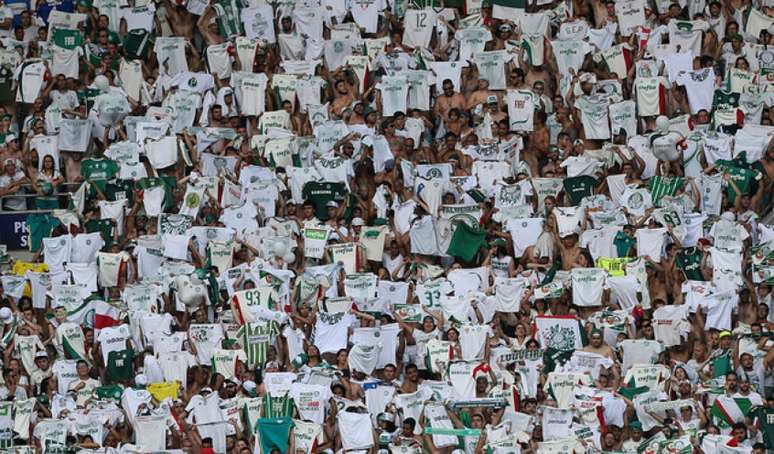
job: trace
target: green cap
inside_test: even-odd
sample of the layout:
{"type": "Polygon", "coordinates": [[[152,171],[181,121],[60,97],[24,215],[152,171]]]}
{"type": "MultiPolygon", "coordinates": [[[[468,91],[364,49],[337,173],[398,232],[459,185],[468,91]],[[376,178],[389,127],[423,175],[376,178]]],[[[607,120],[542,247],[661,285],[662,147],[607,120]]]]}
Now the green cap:
{"type": "Polygon", "coordinates": [[[637,421],[632,421],[629,425],[632,430],[637,430],[642,431],[642,426],[641,422],[637,421]]]}
{"type": "Polygon", "coordinates": [[[506,241],[504,239],[500,238],[497,238],[489,242],[490,247],[499,247],[504,246],[506,245],[506,241]]]}

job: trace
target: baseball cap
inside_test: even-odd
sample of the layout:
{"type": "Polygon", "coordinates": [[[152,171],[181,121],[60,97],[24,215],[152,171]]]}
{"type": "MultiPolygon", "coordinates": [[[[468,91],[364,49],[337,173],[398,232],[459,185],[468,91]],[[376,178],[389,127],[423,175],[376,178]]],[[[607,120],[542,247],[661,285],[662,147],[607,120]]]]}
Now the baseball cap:
{"type": "Polygon", "coordinates": [[[48,358],[48,353],[45,351],[42,350],[35,353],[35,359],[44,358],[48,358]]]}
{"type": "Polygon", "coordinates": [[[144,374],[140,374],[135,377],[135,384],[138,386],[146,386],[148,383],[148,379],[146,375],[144,374]]]}
{"type": "Polygon", "coordinates": [[[365,225],[365,221],[361,218],[359,217],[355,217],[352,221],[352,226],[363,226],[365,225]]]}
{"type": "Polygon", "coordinates": [[[328,202],[327,201],[326,207],[333,208],[338,208],[339,206],[340,205],[336,202],[332,200],[328,202]]]}

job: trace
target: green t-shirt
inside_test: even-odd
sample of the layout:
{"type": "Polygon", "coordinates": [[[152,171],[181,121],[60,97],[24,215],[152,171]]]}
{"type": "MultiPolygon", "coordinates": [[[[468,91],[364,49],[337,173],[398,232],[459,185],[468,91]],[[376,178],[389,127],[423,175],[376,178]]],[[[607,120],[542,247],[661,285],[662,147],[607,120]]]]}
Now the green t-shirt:
{"type": "Polygon", "coordinates": [[[304,185],[302,193],[302,197],[313,204],[317,218],[323,221],[328,220],[327,209],[327,203],[331,201],[341,201],[347,193],[346,185],[344,183],[324,182],[309,182],[304,185]]]}
{"type": "Polygon", "coordinates": [[[106,377],[112,381],[129,381],[134,375],[134,369],[133,364],[134,352],[130,349],[123,350],[109,352],[106,367],[106,377]]]}
{"type": "Polygon", "coordinates": [[[106,191],[106,180],[113,179],[118,172],[120,167],[115,161],[104,158],[99,159],[95,158],[91,158],[82,161],[81,168],[81,176],[86,180],[90,180],[97,184],[100,190],[104,192],[106,191]]]}
{"type": "Polygon", "coordinates": [[[123,37],[123,46],[126,57],[131,60],[143,59],[147,58],[151,42],[151,35],[145,30],[139,29],[135,29],[130,31],[123,37]]]}
{"type": "MultiPolygon", "coordinates": [[[[743,166],[739,165],[739,161],[732,161],[719,159],[715,163],[719,170],[729,175],[741,192],[742,195],[748,195],[752,193],[757,186],[757,181],[761,175],[756,171],[743,166]]],[[[733,187],[729,184],[726,188],[726,192],[729,203],[733,204],[735,200],[736,194],[733,187]]]]}
{"type": "Polygon", "coordinates": [[[256,431],[259,435],[258,438],[261,444],[261,452],[266,453],[270,453],[275,449],[282,453],[288,452],[288,447],[289,433],[294,424],[292,419],[288,418],[260,418],[256,423],[256,431]]]}
{"type": "Polygon", "coordinates": [[[123,391],[122,387],[118,385],[107,385],[98,387],[94,391],[94,393],[97,398],[101,400],[112,400],[118,403],[121,399],[123,391]]]}
{"type": "Polygon", "coordinates": [[[726,108],[734,108],[739,106],[740,93],[726,92],[717,88],[714,93],[713,98],[713,109],[726,108]]]}
{"type": "Polygon", "coordinates": [[[54,228],[58,227],[62,223],[56,218],[47,214],[32,214],[27,217],[26,223],[29,230],[29,243],[30,251],[35,252],[40,249],[43,238],[50,237],[54,228]]]}
{"type": "Polygon", "coordinates": [[[591,176],[585,175],[575,176],[577,177],[566,178],[563,183],[565,192],[568,196],[574,206],[577,206],[582,200],[585,197],[593,195],[593,191],[597,184],[597,180],[591,176]]]}
{"type": "Polygon", "coordinates": [[[13,91],[11,90],[13,81],[13,70],[7,66],[3,65],[4,66],[0,66],[0,103],[6,104],[13,100],[13,91]]]}
{"type": "Polygon", "coordinates": [[[106,186],[106,190],[105,194],[109,201],[116,201],[122,199],[128,199],[128,205],[131,206],[134,202],[133,196],[134,184],[133,180],[116,180],[109,182],[106,186]]]}
{"type": "Polygon", "coordinates": [[[285,396],[276,397],[272,397],[267,392],[264,396],[263,411],[263,416],[266,418],[288,418],[293,417],[294,401],[288,392],[285,396]]]}
{"type": "Polygon", "coordinates": [[[774,449],[774,408],[770,408],[759,406],[753,409],[750,414],[758,420],[764,443],[767,449],[774,449]]]}
{"type": "Polygon", "coordinates": [[[106,249],[111,246],[113,242],[113,235],[114,221],[110,219],[92,219],[87,221],[85,225],[87,233],[99,232],[105,244],[106,249]]]}
{"type": "Polygon", "coordinates": [[[52,40],[56,46],[66,49],[71,50],[82,45],[84,41],[82,33],[78,30],[63,29],[55,28],[53,33],[52,40]]]}
{"type": "Polygon", "coordinates": [[[448,249],[447,254],[461,259],[466,262],[472,261],[485,241],[486,231],[479,229],[475,229],[463,222],[457,223],[448,249]]]}
{"type": "Polygon", "coordinates": [[[622,232],[618,232],[614,239],[614,244],[616,248],[619,257],[624,257],[628,256],[630,249],[636,244],[636,240],[628,236],[622,232]]]}
{"type": "Polygon", "coordinates": [[[684,187],[685,179],[681,177],[665,177],[657,175],[651,178],[649,182],[649,188],[651,193],[651,197],[654,204],[657,204],[663,195],[674,196],[678,190],[684,187]]]}
{"type": "Polygon", "coordinates": [[[680,250],[676,257],[676,264],[678,268],[682,270],[687,280],[703,281],[705,280],[701,272],[701,262],[704,254],[696,247],[691,247],[680,250]]]}

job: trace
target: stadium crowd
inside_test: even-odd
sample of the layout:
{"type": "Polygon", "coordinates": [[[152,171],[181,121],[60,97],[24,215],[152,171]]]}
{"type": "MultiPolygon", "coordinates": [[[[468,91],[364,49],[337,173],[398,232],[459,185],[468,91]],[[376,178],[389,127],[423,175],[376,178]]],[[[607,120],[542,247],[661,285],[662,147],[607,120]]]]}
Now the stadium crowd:
{"type": "Polygon", "coordinates": [[[0,13],[0,215],[26,214],[26,252],[0,237],[0,348],[0,454],[422,454],[771,454],[774,450],[774,220],[774,106],[774,2],[768,0],[102,0],[1,0],[0,13]]]}

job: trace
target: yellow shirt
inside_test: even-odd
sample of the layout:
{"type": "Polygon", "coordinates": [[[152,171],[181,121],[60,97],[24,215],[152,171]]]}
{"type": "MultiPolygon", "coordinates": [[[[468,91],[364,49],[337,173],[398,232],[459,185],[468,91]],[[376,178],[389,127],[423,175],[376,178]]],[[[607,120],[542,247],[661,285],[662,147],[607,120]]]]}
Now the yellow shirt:
{"type": "MultiPolygon", "coordinates": [[[[16,261],[11,269],[12,273],[18,276],[23,277],[26,275],[27,271],[40,272],[45,272],[49,271],[48,266],[44,263],[37,263],[20,261],[16,261]]],[[[29,283],[25,283],[23,294],[24,296],[31,297],[32,295],[31,291],[31,287],[29,283]]]]}
{"type": "Polygon", "coordinates": [[[621,276],[625,275],[625,265],[633,259],[628,257],[619,258],[603,257],[599,257],[596,263],[597,267],[605,269],[612,276],[621,276]]]}
{"type": "Polygon", "coordinates": [[[158,402],[160,402],[167,398],[174,400],[178,398],[178,392],[180,388],[180,383],[176,381],[172,382],[154,383],[147,385],[146,389],[153,397],[158,402]]]}

